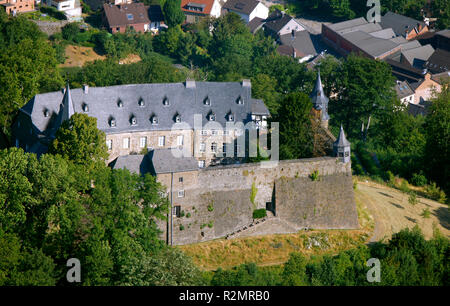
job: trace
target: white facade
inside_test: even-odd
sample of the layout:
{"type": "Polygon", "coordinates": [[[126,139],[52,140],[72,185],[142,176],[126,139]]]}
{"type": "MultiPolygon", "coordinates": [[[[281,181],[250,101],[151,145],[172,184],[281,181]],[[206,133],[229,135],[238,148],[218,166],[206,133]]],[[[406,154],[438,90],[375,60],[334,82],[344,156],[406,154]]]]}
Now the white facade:
{"type": "Polygon", "coordinates": [[[296,31],[302,31],[306,30],[303,26],[294,19],[293,18],[278,32],[278,36],[279,35],[289,34],[292,33],[292,30],[296,31]]]}
{"type": "Polygon", "coordinates": [[[220,17],[221,13],[221,5],[218,0],[214,0],[214,2],[211,9],[210,16],[213,17],[217,18],[220,17]]]}
{"type": "Polygon", "coordinates": [[[247,22],[250,22],[253,18],[258,17],[263,19],[267,19],[269,14],[269,8],[264,5],[263,3],[259,2],[259,3],[255,8],[250,14],[247,22]]]}
{"type": "Polygon", "coordinates": [[[69,21],[81,20],[82,10],[81,6],[78,0],[46,0],[46,4],[55,8],[59,11],[64,12],[64,13],[69,21]]]}

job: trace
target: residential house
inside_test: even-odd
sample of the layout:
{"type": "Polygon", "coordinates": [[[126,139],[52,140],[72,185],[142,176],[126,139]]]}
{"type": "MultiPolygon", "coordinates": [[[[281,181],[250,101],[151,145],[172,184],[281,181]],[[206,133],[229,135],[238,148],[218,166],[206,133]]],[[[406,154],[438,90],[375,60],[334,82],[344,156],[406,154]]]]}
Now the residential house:
{"type": "Polygon", "coordinates": [[[414,91],[411,87],[407,81],[401,81],[397,80],[396,82],[395,89],[396,92],[398,97],[402,103],[406,106],[410,103],[414,103],[415,99],[415,95],[414,91]]]}
{"type": "Polygon", "coordinates": [[[287,14],[283,11],[276,10],[271,14],[270,14],[268,18],[264,20],[263,27],[267,34],[268,34],[275,38],[275,39],[283,35],[289,34],[300,31],[305,31],[306,27],[296,20],[291,16],[287,14]]]}
{"type": "Polygon", "coordinates": [[[146,6],[142,3],[132,3],[130,4],[121,4],[117,5],[107,4],[103,4],[104,11],[104,15],[103,17],[105,25],[111,33],[125,33],[126,28],[133,29],[137,32],[149,32],[147,31],[157,32],[164,23],[162,19],[163,17],[160,6],[154,5],[150,6],[146,6]]]}
{"type": "Polygon", "coordinates": [[[415,93],[415,98],[413,104],[419,104],[423,101],[429,101],[433,97],[435,93],[439,93],[441,90],[441,85],[436,78],[433,79],[430,73],[425,73],[424,78],[417,82],[409,84],[415,93]]]}
{"type": "Polygon", "coordinates": [[[83,113],[96,118],[98,128],[106,134],[106,142],[109,154],[108,163],[121,156],[139,153],[143,150],[181,148],[197,159],[200,168],[222,161],[226,158],[237,159],[245,157],[245,126],[258,131],[264,130],[269,112],[263,101],[251,98],[251,84],[248,79],[241,82],[202,82],[188,81],[182,83],[121,85],[117,86],[70,89],[67,85],[66,90],[35,95],[22,109],[13,127],[16,146],[21,147],[27,151],[39,154],[45,153],[57,130],[63,121],[69,119],[74,112],[83,113]]]}
{"type": "Polygon", "coordinates": [[[269,14],[269,8],[265,6],[262,2],[255,0],[229,0],[222,6],[222,14],[225,14],[229,12],[233,12],[239,15],[247,24],[255,18],[267,19],[269,14]]]}
{"type": "Polygon", "coordinates": [[[411,40],[429,31],[427,24],[425,22],[416,20],[402,15],[391,12],[387,12],[384,16],[381,16],[381,20],[380,24],[383,29],[391,28],[397,36],[402,36],[407,40],[411,40]]]}
{"type": "Polygon", "coordinates": [[[311,39],[309,31],[293,31],[290,33],[280,35],[277,41],[280,45],[277,49],[277,51],[279,54],[291,56],[299,60],[299,62],[304,62],[309,60],[316,56],[317,52],[311,39]]]}
{"type": "Polygon", "coordinates": [[[19,13],[27,12],[32,11],[35,9],[35,4],[34,0],[0,0],[0,6],[2,6],[7,14],[15,15],[19,13]]]}
{"type": "Polygon", "coordinates": [[[206,17],[213,17],[217,18],[220,17],[221,11],[221,5],[219,0],[181,0],[181,8],[186,16],[186,23],[195,23],[206,17]]]}
{"type": "Polygon", "coordinates": [[[55,8],[59,11],[63,12],[66,16],[68,20],[73,21],[78,21],[82,20],[82,10],[81,5],[79,0],[44,0],[45,4],[48,6],[54,7],[55,8]]]}

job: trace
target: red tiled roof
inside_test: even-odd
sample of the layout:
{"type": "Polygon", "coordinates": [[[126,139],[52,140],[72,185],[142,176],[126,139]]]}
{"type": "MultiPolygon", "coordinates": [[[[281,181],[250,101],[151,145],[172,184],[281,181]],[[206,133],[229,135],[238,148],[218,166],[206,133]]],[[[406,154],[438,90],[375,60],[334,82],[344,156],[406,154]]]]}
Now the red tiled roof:
{"type": "Polygon", "coordinates": [[[182,0],[181,3],[181,7],[182,11],[192,13],[207,15],[210,15],[214,1],[215,0],[182,0]],[[201,11],[191,10],[187,8],[191,5],[190,4],[198,5],[199,6],[203,6],[203,11],[201,11]]]}

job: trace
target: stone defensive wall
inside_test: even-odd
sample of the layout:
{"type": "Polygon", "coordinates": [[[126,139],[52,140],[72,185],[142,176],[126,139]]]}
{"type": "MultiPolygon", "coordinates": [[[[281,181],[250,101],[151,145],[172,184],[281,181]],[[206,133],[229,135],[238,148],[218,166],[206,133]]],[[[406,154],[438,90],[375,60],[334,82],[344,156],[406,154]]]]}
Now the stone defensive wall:
{"type": "Polygon", "coordinates": [[[353,189],[350,163],[343,163],[336,157],[321,157],[308,159],[280,161],[274,164],[257,163],[211,167],[192,172],[198,178],[191,184],[185,186],[185,197],[181,200],[174,199],[174,205],[181,206],[181,216],[172,218],[173,224],[161,224],[160,227],[163,231],[164,238],[170,237],[170,231],[172,227],[172,241],[174,245],[188,244],[226,237],[245,236],[245,231],[252,235],[295,232],[304,228],[337,229],[346,229],[359,228],[353,189]],[[253,220],[253,210],[262,208],[267,209],[267,217],[260,220],[253,220]]]}

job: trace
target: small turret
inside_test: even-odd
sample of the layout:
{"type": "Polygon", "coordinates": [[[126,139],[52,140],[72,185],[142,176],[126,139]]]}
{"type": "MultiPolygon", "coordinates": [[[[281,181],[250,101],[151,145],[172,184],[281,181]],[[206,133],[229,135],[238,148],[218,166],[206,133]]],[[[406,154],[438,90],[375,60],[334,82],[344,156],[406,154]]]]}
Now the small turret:
{"type": "Polygon", "coordinates": [[[328,106],[329,98],[325,95],[322,84],[320,76],[320,70],[319,68],[318,73],[318,74],[314,88],[311,94],[310,95],[310,99],[312,100],[313,106],[315,109],[321,112],[321,118],[322,124],[324,127],[328,127],[329,116],[328,113],[328,106]]]}
{"type": "Polygon", "coordinates": [[[339,158],[343,163],[347,163],[350,162],[350,143],[346,138],[342,125],[341,124],[340,133],[337,139],[333,144],[333,151],[335,156],[339,157],[339,158]]]}

